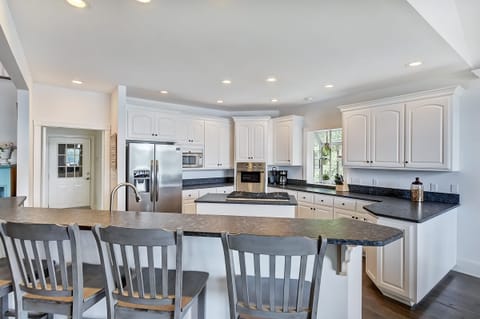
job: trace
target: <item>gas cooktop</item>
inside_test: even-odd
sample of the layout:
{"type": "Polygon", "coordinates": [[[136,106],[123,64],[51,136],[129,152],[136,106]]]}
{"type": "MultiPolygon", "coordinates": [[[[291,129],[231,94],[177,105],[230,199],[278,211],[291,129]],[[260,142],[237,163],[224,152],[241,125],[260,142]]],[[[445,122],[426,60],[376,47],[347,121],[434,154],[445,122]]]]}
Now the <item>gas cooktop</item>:
{"type": "Polygon", "coordinates": [[[273,192],[269,193],[261,192],[251,192],[235,191],[227,195],[227,200],[257,200],[266,201],[264,200],[271,201],[286,201],[290,200],[289,194],[285,192],[273,192]]]}

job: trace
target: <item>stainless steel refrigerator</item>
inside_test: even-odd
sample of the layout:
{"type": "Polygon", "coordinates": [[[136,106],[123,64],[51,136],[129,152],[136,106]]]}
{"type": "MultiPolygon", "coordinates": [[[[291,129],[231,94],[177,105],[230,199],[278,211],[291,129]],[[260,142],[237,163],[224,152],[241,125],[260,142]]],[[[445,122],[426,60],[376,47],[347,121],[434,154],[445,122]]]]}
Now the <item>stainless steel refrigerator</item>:
{"type": "Polygon", "coordinates": [[[181,213],[182,171],[182,154],[179,147],[173,144],[157,143],[127,142],[127,177],[129,182],[135,185],[141,196],[141,202],[136,202],[134,192],[130,189],[127,190],[126,203],[127,210],[132,211],[165,212],[170,212],[181,213]]]}

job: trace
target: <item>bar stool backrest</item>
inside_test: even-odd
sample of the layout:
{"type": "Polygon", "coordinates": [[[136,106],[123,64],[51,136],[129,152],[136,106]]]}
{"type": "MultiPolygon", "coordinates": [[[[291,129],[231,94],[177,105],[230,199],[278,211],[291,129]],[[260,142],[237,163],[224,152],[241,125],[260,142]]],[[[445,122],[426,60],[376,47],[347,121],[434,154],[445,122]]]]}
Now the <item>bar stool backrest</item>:
{"type": "Polygon", "coordinates": [[[112,226],[104,227],[97,225],[93,228],[101,256],[101,260],[105,270],[107,282],[107,301],[109,312],[113,311],[113,307],[118,301],[149,306],[155,306],[174,305],[175,313],[180,315],[182,296],[182,244],[183,234],[182,230],[172,231],[157,229],[136,229],[112,226]],[[168,277],[174,273],[168,271],[168,250],[169,246],[176,246],[176,265],[175,278],[168,277]],[[161,255],[161,276],[156,276],[155,265],[155,257],[159,250],[161,255]],[[174,291],[169,291],[169,280],[175,280],[174,291]],[[141,259],[146,251],[147,263],[143,265],[141,259]],[[162,288],[157,290],[157,286],[162,288]]]}
{"type": "Polygon", "coordinates": [[[230,319],[237,319],[243,314],[257,318],[294,319],[306,319],[317,318],[317,313],[320,283],[323,261],[328,240],[321,238],[317,240],[303,237],[288,237],[260,236],[243,234],[235,235],[224,233],[222,239],[224,248],[230,306],[230,319]],[[311,279],[306,279],[308,256],[314,259],[311,279]],[[292,258],[299,259],[298,272],[292,272],[292,258]],[[284,261],[280,266],[280,271],[283,267],[283,275],[278,277],[277,263],[284,261]],[[267,273],[268,277],[261,275],[267,273]],[[236,270],[236,264],[240,269],[236,270]]]}
{"type": "Polygon", "coordinates": [[[83,300],[83,275],[79,244],[79,230],[78,225],[65,226],[49,224],[36,224],[7,222],[2,225],[2,231],[8,238],[4,238],[13,277],[14,284],[23,292],[48,297],[73,297],[73,300],[83,300]],[[6,243],[10,239],[10,246],[6,243]]]}

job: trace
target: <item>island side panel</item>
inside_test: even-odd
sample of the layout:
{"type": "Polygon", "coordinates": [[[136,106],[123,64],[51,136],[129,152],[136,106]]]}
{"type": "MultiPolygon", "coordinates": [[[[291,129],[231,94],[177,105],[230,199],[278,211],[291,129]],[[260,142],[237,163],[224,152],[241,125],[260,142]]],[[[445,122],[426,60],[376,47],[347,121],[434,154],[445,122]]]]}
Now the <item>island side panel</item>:
{"type": "Polygon", "coordinates": [[[291,205],[275,205],[253,204],[218,203],[196,203],[196,210],[197,214],[214,215],[239,216],[271,217],[295,218],[297,206],[291,205]]]}

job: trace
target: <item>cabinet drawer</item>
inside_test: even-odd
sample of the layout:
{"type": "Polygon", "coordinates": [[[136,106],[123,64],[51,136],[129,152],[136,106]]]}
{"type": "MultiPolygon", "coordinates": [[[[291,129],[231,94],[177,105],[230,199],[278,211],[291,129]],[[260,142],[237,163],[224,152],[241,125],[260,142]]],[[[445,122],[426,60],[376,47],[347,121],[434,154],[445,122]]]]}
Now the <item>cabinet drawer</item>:
{"type": "Polygon", "coordinates": [[[334,211],[334,219],[341,218],[355,219],[355,212],[349,210],[345,210],[337,208],[335,208],[334,211]]]}
{"type": "Polygon", "coordinates": [[[313,215],[314,213],[315,218],[322,219],[328,219],[330,220],[334,218],[334,212],[333,207],[321,206],[315,206],[313,210],[313,215]]]}
{"type": "Polygon", "coordinates": [[[234,190],[233,186],[228,186],[224,187],[219,187],[216,189],[217,193],[226,194],[230,194],[234,190]]]}
{"type": "Polygon", "coordinates": [[[333,206],[334,201],[334,197],[332,196],[324,195],[320,195],[316,194],[318,195],[314,195],[314,202],[316,205],[329,206],[333,206]]]}
{"type": "Polygon", "coordinates": [[[297,199],[299,202],[312,203],[313,203],[313,200],[314,194],[310,193],[302,192],[298,192],[297,195],[297,199]]]}
{"type": "Polygon", "coordinates": [[[334,201],[334,205],[335,207],[347,210],[351,210],[354,211],[356,207],[356,200],[354,199],[338,197],[336,197],[334,201]]]}
{"type": "Polygon", "coordinates": [[[198,190],[194,189],[196,190],[186,190],[182,191],[182,193],[183,199],[188,200],[190,199],[193,200],[197,199],[199,197],[198,194],[198,190]]]}

